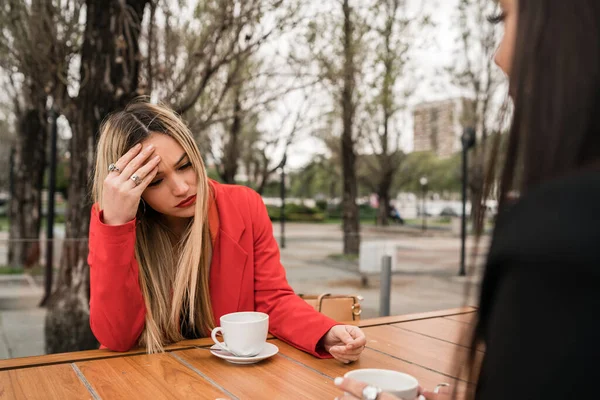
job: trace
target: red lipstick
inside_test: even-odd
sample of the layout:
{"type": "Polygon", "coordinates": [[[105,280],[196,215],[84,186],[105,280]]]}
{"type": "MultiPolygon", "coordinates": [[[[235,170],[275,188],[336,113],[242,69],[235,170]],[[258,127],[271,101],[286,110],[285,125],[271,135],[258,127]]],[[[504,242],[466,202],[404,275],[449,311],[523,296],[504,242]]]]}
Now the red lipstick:
{"type": "Polygon", "coordinates": [[[196,200],[196,195],[193,195],[184,200],[175,207],[179,208],[186,208],[194,204],[196,200]]]}

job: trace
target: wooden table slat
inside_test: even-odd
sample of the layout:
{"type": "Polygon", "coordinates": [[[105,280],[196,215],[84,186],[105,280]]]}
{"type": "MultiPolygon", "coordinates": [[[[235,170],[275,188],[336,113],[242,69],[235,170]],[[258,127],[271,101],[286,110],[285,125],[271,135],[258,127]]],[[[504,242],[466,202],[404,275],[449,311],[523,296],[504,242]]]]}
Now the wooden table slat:
{"type": "MultiPolygon", "coordinates": [[[[386,353],[410,363],[416,364],[422,367],[433,370],[448,377],[457,378],[459,373],[457,366],[463,365],[469,355],[469,350],[463,347],[444,341],[394,327],[390,326],[378,326],[374,327],[365,328],[365,332],[367,337],[367,347],[386,353]]],[[[476,363],[480,363],[484,354],[478,351],[476,363]]]]}
{"type": "Polygon", "coordinates": [[[477,317],[477,313],[473,312],[471,313],[462,314],[450,315],[446,316],[443,318],[461,322],[469,324],[475,324],[477,317]]]}
{"type": "Polygon", "coordinates": [[[463,307],[460,308],[438,311],[396,316],[383,317],[361,320],[357,325],[361,327],[367,327],[392,324],[409,321],[454,316],[464,314],[473,313],[477,309],[473,307],[463,307]]]}
{"type": "Polygon", "coordinates": [[[339,396],[340,392],[329,377],[303,367],[297,362],[278,354],[257,364],[247,365],[234,365],[213,356],[209,351],[198,349],[193,349],[173,352],[178,356],[196,368],[212,380],[223,387],[240,399],[331,399],[339,396]]]}
{"type": "Polygon", "coordinates": [[[429,369],[396,358],[390,355],[372,349],[366,348],[361,355],[359,360],[350,364],[343,364],[333,359],[321,360],[315,358],[310,355],[300,351],[287,344],[278,341],[277,343],[282,354],[295,360],[306,366],[306,367],[324,374],[333,379],[355,369],[369,368],[388,369],[398,371],[412,375],[418,380],[421,386],[430,389],[435,387],[439,383],[445,382],[454,385],[455,380],[429,369]]]}
{"type": "Polygon", "coordinates": [[[229,398],[225,394],[199,375],[176,360],[167,353],[146,355],[118,358],[112,358],[90,361],[78,362],[76,364],[92,387],[101,398],[108,399],[202,399],[229,398]]]}
{"type": "Polygon", "coordinates": [[[428,319],[406,322],[390,325],[391,326],[407,330],[462,346],[469,348],[471,344],[472,337],[473,325],[467,324],[454,320],[443,318],[437,318],[433,319],[428,319]]]}
{"type": "MultiPolygon", "coordinates": [[[[88,361],[100,359],[126,357],[146,354],[146,350],[142,348],[135,348],[126,352],[116,352],[105,349],[90,350],[66,353],[61,353],[19,358],[5,359],[0,359],[0,371],[21,368],[69,363],[80,361],[88,361]]],[[[214,344],[211,338],[200,338],[202,339],[185,340],[169,346],[165,347],[165,352],[189,349],[200,347],[210,346],[214,344]]],[[[273,335],[269,335],[268,339],[274,339],[273,335]]]]}
{"type": "Polygon", "coordinates": [[[0,372],[0,399],[59,399],[63,400],[76,399],[92,399],[92,395],[86,388],[70,364],[63,364],[49,367],[37,367],[25,369],[17,369],[0,372]]]}

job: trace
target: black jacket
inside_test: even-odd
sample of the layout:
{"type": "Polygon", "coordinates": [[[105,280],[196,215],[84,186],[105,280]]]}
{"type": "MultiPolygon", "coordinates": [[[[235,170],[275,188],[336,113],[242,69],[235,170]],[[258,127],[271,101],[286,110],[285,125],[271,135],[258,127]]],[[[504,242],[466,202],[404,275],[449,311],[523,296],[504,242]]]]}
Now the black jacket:
{"type": "Polygon", "coordinates": [[[497,223],[482,285],[478,332],[487,346],[477,390],[477,400],[538,399],[550,400],[583,399],[600,399],[600,172],[594,171],[544,184],[528,193],[501,216],[497,223]]]}

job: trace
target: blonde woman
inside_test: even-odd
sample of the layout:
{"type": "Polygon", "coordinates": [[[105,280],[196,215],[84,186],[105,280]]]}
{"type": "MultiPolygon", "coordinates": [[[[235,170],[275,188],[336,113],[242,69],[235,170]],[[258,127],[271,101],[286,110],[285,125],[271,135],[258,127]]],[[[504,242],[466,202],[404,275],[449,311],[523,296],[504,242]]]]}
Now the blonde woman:
{"type": "Polygon", "coordinates": [[[92,209],[88,258],[91,278],[90,325],[101,346],[117,351],[126,351],[136,345],[145,346],[149,353],[160,352],[167,344],[186,339],[207,336],[223,314],[240,311],[260,311],[270,315],[270,330],[275,336],[317,357],[332,357],[346,363],[357,360],[366,343],[363,332],[358,327],[341,325],[317,312],[296,295],[287,283],[269,218],[260,196],[246,187],[220,184],[208,179],[200,153],[188,128],[174,112],[166,107],[145,102],[134,102],[124,110],[110,115],[102,125],[98,147],[94,185],[95,204],[92,209]]]}

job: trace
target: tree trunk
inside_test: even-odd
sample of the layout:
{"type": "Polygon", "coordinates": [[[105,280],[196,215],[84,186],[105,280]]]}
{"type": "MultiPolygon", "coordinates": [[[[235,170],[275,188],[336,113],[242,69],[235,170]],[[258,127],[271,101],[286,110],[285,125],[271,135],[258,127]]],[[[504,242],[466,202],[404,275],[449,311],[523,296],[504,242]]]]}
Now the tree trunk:
{"type": "Polygon", "coordinates": [[[33,267],[39,260],[40,247],[39,238],[41,219],[41,199],[45,165],[46,165],[45,150],[47,139],[47,129],[46,114],[42,104],[29,109],[20,117],[13,161],[13,183],[9,206],[10,225],[9,232],[9,245],[8,260],[11,267],[33,267]]]}
{"type": "Polygon", "coordinates": [[[390,206],[390,193],[391,182],[387,183],[382,183],[379,188],[378,195],[378,199],[379,203],[378,207],[377,226],[389,226],[389,217],[391,209],[390,206]]]}
{"type": "Polygon", "coordinates": [[[485,152],[485,143],[480,143],[478,147],[472,150],[471,156],[472,158],[469,167],[469,174],[468,183],[471,206],[471,221],[473,232],[477,232],[477,221],[482,211],[482,203],[484,184],[484,174],[485,152]]]}
{"type": "Polygon", "coordinates": [[[269,159],[264,152],[262,155],[262,165],[259,166],[257,162],[256,168],[258,172],[257,174],[260,178],[259,183],[256,190],[258,194],[262,196],[262,195],[271,175],[269,168],[269,159]]]}
{"type": "Polygon", "coordinates": [[[355,85],[355,52],[353,38],[353,25],[351,19],[352,11],[349,4],[349,0],[344,0],[343,4],[344,20],[344,33],[343,37],[344,43],[344,80],[341,99],[343,116],[343,130],[341,138],[343,183],[343,222],[344,244],[344,254],[358,254],[360,246],[359,210],[356,203],[357,193],[356,158],[354,146],[353,128],[355,112],[355,101],[354,97],[355,85]]]}
{"type": "Polygon", "coordinates": [[[229,139],[225,147],[223,163],[223,172],[221,176],[225,184],[234,184],[238,168],[238,163],[240,156],[239,139],[242,129],[242,115],[241,92],[239,87],[234,91],[234,115],[229,134],[229,139]]]}
{"type": "Polygon", "coordinates": [[[144,8],[149,0],[86,0],[86,25],[81,55],[81,66],[80,73],[84,82],[77,97],[65,110],[72,129],[70,169],[71,173],[67,214],[66,235],[57,285],[49,301],[45,327],[46,349],[47,353],[65,352],[96,348],[98,344],[89,327],[89,268],[87,264],[88,246],[87,241],[91,201],[88,196],[89,178],[92,174],[94,154],[100,122],[109,113],[124,106],[136,95],[140,62],[138,41],[144,8]],[[136,25],[116,23],[115,21],[135,21],[136,25]],[[136,15],[126,15],[132,12],[136,15]]]}

